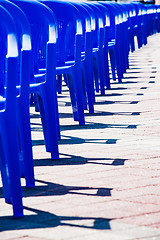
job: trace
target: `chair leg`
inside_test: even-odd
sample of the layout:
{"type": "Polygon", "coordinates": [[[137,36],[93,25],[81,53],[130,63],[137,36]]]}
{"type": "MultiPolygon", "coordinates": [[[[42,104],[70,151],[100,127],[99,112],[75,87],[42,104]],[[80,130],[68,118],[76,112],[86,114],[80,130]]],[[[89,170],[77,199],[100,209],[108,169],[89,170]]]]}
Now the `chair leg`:
{"type": "Polygon", "coordinates": [[[138,29],[136,31],[137,40],[138,44],[138,48],[141,48],[142,46],[142,34],[141,29],[139,26],[138,29]]]}
{"type": "Polygon", "coordinates": [[[57,88],[58,94],[61,94],[62,92],[62,75],[58,75],[57,78],[57,88]]]}
{"type": "Polygon", "coordinates": [[[76,99],[77,103],[78,116],[79,120],[79,125],[84,125],[85,123],[84,111],[83,96],[82,78],[81,73],[81,69],[78,64],[76,67],[75,65],[75,68],[72,72],[72,77],[75,90],[76,99]]]}
{"type": "Polygon", "coordinates": [[[116,80],[115,67],[116,69],[115,55],[115,51],[113,49],[109,49],[110,63],[111,64],[112,76],[113,80],[116,80]]]}
{"type": "Polygon", "coordinates": [[[34,105],[34,94],[32,92],[30,95],[30,105],[34,105]]]}
{"type": "Polygon", "coordinates": [[[116,54],[116,67],[117,71],[118,81],[120,84],[122,81],[123,76],[122,69],[123,63],[121,62],[120,55],[121,55],[120,52],[120,45],[118,46],[116,46],[116,52],[115,50],[116,54]]]}
{"type": "Polygon", "coordinates": [[[91,59],[86,59],[83,66],[83,72],[84,80],[86,88],[88,103],[89,109],[89,113],[94,113],[94,98],[95,100],[94,94],[94,90],[93,75],[92,62],[88,60],[90,60],[91,59]]]}
{"type": "Polygon", "coordinates": [[[70,96],[72,108],[74,121],[78,121],[78,115],[77,106],[75,92],[72,79],[71,75],[67,74],[68,78],[68,85],[70,96]]]}
{"type": "Polygon", "coordinates": [[[99,93],[99,89],[100,91],[99,86],[99,79],[98,75],[99,77],[99,72],[97,62],[95,57],[93,57],[93,70],[94,74],[95,88],[97,93],[99,93]]]}
{"type": "Polygon", "coordinates": [[[4,124],[6,131],[6,136],[7,136],[5,144],[5,152],[4,152],[6,160],[8,171],[9,177],[9,181],[11,197],[11,202],[13,207],[13,211],[14,217],[22,217],[23,215],[22,195],[22,191],[20,179],[20,168],[19,164],[18,147],[18,140],[16,124],[16,119],[12,118],[12,123],[10,123],[10,120],[9,120],[11,116],[7,116],[7,114],[6,113],[5,118],[4,124]]]}
{"type": "Polygon", "coordinates": [[[16,104],[16,89],[15,85],[16,81],[16,74],[17,58],[8,58],[7,61],[7,80],[10,84],[10,94],[8,94],[8,98],[6,98],[6,110],[3,114],[3,123],[1,120],[1,127],[3,130],[4,139],[3,140],[5,141],[4,152],[5,159],[4,160],[7,165],[7,172],[9,179],[10,190],[11,196],[11,200],[13,208],[13,213],[14,217],[22,217],[23,215],[22,195],[22,191],[20,177],[20,166],[18,148],[18,136],[17,125],[16,104]]]}
{"type": "Polygon", "coordinates": [[[3,164],[2,165],[1,169],[1,173],[3,188],[3,193],[5,200],[6,203],[11,204],[11,195],[9,182],[8,179],[9,181],[7,174],[7,166],[3,164]]]}
{"type": "Polygon", "coordinates": [[[37,94],[34,94],[34,102],[35,108],[35,112],[40,112],[38,101],[38,97],[37,94]]]}
{"type": "Polygon", "coordinates": [[[41,92],[39,96],[38,94],[38,98],[40,109],[40,111],[43,129],[45,142],[46,147],[46,151],[47,151],[51,152],[51,156],[53,159],[57,159],[59,158],[58,141],[58,131],[57,120],[57,116],[55,113],[55,107],[52,94],[50,93],[46,93],[44,88],[43,91],[41,88],[41,92]],[[41,97],[42,95],[43,97],[43,98],[41,97]]]}
{"type": "Polygon", "coordinates": [[[100,85],[101,95],[104,95],[105,93],[105,86],[104,88],[105,84],[105,80],[104,65],[104,60],[103,49],[102,49],[98,51],[98,57],[97,55],[98,59],[98,63],[100,76],[99,75],[100,79],[100,85]]]}
{"type": "Polygon", "coordinates": [[[81,72],[82,80],[82,86],[83,96],[83,100],[84,110],[88,110],[88,104],[87,99],[88,101],[87,96],[87,90],[86,86],[87,88],[86,83],[86,76],[84,68],[84,63],[82,63],[82,68],[81,72]]]}
{"type": "Polygon", "coordinates": [[[3,135],[3,141],[0,135],[0,157],[1,155],[0,160],[0,168],[2,180],[3,189],[3,193],[5,200],[6,203],[11,203],[11,194],[10,190],[9,179],[7,175],[7,170],[6,157],[4,151],[5,147],[5,143],[3,143],[7,141],[5,139],[4,141],[5,136],[3,135]]]}
{"type": "MultiPolygon", "coordinates": [[[[105,81],[105,87],[106,85],[107,89],[110,89],[111,88],[110,81],[109,70],[109,66],[108,51],[108,47],[109,46],[105,46],[104,51],[104,67],[105,81]]],[[[109,43],[105,44],[107,45],[109,43]]]]}
{"type": "Polygon", "coordinates": [[[28,104],[25,100],[28,97],[24,97],[24,102],[21,98],[18,105],[19,107],[18,121],[19,125],[18,127],[19,131],[21,144],[23,156],[24,166],[24,174],[26,181],[26,187],[33,187],[35,186],[34,171],[34,167],[32,149],[32,143],[31,134],[30,119],[29,106],[29,102],[28,100],[28,104]]]}
{"type": "Polygon", "coordinates": [[[131,29],[130,32],[129,36],[131,37],[129,37],[130,41],[131,52],[134,52],[135,51],[135,47],[134,36],[134,30],[131,29]]]}

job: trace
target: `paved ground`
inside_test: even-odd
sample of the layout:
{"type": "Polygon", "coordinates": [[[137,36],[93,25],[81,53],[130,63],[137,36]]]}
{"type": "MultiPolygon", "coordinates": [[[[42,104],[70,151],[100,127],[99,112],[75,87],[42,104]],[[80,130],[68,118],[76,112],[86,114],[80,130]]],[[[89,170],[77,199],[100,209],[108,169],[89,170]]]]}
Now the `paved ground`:
{"type": "Polygon", "coordinates": [[[50,154],[45,152],[39,114],[31,110],[33,145],[35,164],[36,187],[32,189],[23,188],[25,217],[17,220],[13,219],[11,206],[4,203],[1,187],[0,189],[0,239],[16,240],[20,239],[31,240],[51,239],[58,240],[62,239],[87,240],[111,240],[160,239],[160,114],[160,34],[149,37],[148,45],[130,55],[130,68],[126,73],[122,84],[112,83],[112,89],[107,91],[106,96],[96,95],[95,115],[89,115],[86,111],[86,127],[79,126],[73,121],[69,97],[66,89],[59,98],[61,130],[62,138],[59,144],[60,152],[60,160],[50,160],[50,154]]]}

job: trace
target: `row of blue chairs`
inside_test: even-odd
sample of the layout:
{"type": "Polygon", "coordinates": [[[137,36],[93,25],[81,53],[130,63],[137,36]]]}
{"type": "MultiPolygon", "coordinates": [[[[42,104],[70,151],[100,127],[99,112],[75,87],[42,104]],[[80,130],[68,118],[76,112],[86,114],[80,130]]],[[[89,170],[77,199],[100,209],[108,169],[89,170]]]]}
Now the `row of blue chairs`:
{"type": "Polygon", "coordinates": [[[96,100],[96,91],[105,94],[106,89],[111,89],[111,79],[121,82],[126,71],[129,67],[129,51],[135,52],[135,38],[136,36],[139,48],[147,44],[147,37],[155,33],[160,31],[160,6],[144,5],[137,2],[130,3],[98,2],[70,2],[46,0],[39,1],[25,0],[20,1],[16,0],[9,1],[5,0],[0,0],[0,58],[0,168],[2,179],[4,196],[6,203],[11,203],[13,207],[13,213],[14,217],[19,217],[23,216],[22,192],[21,183],[21,177],[24,177],[26,181],[26,187],[35,187],[30,118],[30,96],[34,97],[36,107],[40,112],[42,123],[45,142],[46,150],[51,153],[51,159],[59,159],[58,141],[60,138],[60,128],[58,110],[57,93],[63,93],[62,84],[62,80],[64,80],[69,89],[74,119],[81,125],[85,125],[85,116],[84,111],[88,109],[90,113],[94,113],[94,104],[96,100]]]}

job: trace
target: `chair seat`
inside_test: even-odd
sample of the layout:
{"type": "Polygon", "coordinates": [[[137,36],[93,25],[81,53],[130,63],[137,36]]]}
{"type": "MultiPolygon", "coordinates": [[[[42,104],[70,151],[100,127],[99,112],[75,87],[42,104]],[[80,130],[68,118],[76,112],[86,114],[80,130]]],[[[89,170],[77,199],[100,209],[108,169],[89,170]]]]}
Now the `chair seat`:
{"type": "Polygon", "coordinates": [[[56,71],[58,71],[58,74],[61,69],[63,70],[64,69],[68,69],[72,67],[73,67],[75,62],[73,61],[65,63],[65,65],[59,66],[56,67],[56,71]]]}
{"type": "Polygon", "coordinates": [[[6,99],[2,96],[0,96],[0,111],[4,111],[5,105],[5,103],[6,99]]]}
{"type": "Polygon", "coordinates": [[[30,93],[35,93],[33,92],[37,91],[38,88],[42,86],[46,82],[45,79],[46,74],[44,73],[42,74],[36,74],[35,73],[34,78],[36,82],[34,83],[29,84],[30,88],[30,93]]]}
{"type": "Polygon", "coordinates": [[[98,52],[99,49],[97,48],[93,48],[92,52],[94,52],[92,53],[98,52]]]}
{"type": "Polygon", "coordinates": [[[4,103],[6,99],[2,96],[0,94],[0,103],[4,103]]]}
{"type": "Polygon", "coordinates": [[[108,47],[110,47],[115,46],[116,42],[116,41],[117,40],[113,39],[109,42],[108,43],[108,47]]]}
{"type": "Polygon", "coordinates": [[[36,84],[30,84],[30,93],[34,93],[36,90],[37,92],[37,90],[42,84],[43,83],[38,83],[36,84]]]}
{"type": "MultiPolygon", "coordinates": [[[[46,73],[45,72],[43,73],[34,74],[34,78],[36,82],[37,84],[38,82],[41,83],[45,82],[46,73]]],[[[33,84],[35,84],[34,82],[33,84]]],[[[31,85],[32,85],[32,84],[31,83],[31,85]]]]}
{"type": "Polygon", "coordinates": [[[56,68],[56,74],[58,75],[62,74],[66,74],[67,71],[71,70],[72,71],[73,66],[74,68],[75,63],[74,59],[73,61],[68,61],[64,63],[66,64],[59,64],[56,68]]]}

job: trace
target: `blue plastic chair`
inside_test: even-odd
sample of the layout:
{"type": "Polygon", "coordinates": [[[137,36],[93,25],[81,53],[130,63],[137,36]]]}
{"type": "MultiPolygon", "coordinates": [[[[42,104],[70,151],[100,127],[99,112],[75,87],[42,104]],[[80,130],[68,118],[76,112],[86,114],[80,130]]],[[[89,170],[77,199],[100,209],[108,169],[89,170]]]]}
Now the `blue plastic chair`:
{"type": "Polygon", "coordinates": [[[117,7],[118,5],[120,9],[121,8],[123,20],[123,24],[122,29],[124,37],[122,39],[122,50],[124,54],[123,55],[124,66],[123,68],[124,72],[123,70],[124,74],[129,67],[129,53],[130,49],[129,44],[129,15],[127,7],[125,3],[121,4],[117,4],[117,7]]]}
{"type": "Polygon", "coordinates": [[[31,187],[35,186],[34,175],[34,169],[32,149],[31,131],[30,124],[29,101],[29,88],[30,68],[31,60],[30,62],[31,54],[31,48],[30,27],[28,21],[26,17],[22,11],[14,4],[8,1],[0,1],[0,5],[2,5],[12,16],[16,25],[17,31],[18,48],[19,52],[18,71],[18,77],[19,81],[17,83],[17,125],[19,132],[20,141],[20,145],[19,149],[22,156],[23,162],[21,162],[22,169],[21,172],[25,176],[26,182],[26,187],[31,187]]]}
{"type": "Polygon", "coordinates": [[[104,2],[100,1],[99,3],[106,7],[109,13],[110,17],[110,30],[108,36],[108,45],[110,60],[112,72],[112,76],[113,80],[116,80],[116,69],[117,71],[118,81],[121,82],[123,77],[122,74],[120,57],[121,43],[121,34],[119,34],[120,32],[120,20],[121,18],[120,13],[117,9],[114,3],[110,2],[104,2]]]}
{"type": "Polygon", "coordinates": [[[70,94],[73,112],[74,120],[78,120],[80,125],[84,125],[85,123],[84,111],[85,97],[83,91],[82,77],[81,73],[82,65],[81,58],[82,46],[82,26],[81,17],[79,11],[72,4],[68,2],[58,1],[49,1],[40,1],[51,9],[54,13],[56,17],[58,24],[58,29],[57,52],[57,57],[56,74],[59,76],[63,75],[67,76],[67,83],[70,90],[70,94]]]}
{"type": "Polygon", "coordinates": [[[128,11],[128,30],[129,46],[129,50],[131,50],[131,52],[134,52],[135,50],[134,33],[134,21],[135,13],[134,9],[132,5],[128,3],[128,4],[126,3],[122,3],[125,4],[128,11]]]}
{"type": "Polygon", "coordinates": [[[32,54],[31,59],[30,83],[29,87],[31,93],[37,94],[41,117],[43,129],[46,148],[47,151],[51,152],[51,158],[55,159],[59,159],[58,138],[60,138],[60,132],[58,112],[57,98],[56,87],[56,51],[57,29],[57,25],[55,17],[52,11],[44,5],[39,2],[35,1],[19,1],[15,0],[11,2],[13,2],[24,12],[28,19],[31,29],[32,54]]]}
{"type": "Polygon", "coordinates": [[[156,27],[158,34],[160,31],[160,5],[156,5],[156,13],[157,11],[156,16],[156,27]]]}
{"type": "Polygon", "coordinates": [[[134,7],[135,14],[134,19],[135,19],[134,28],[135,35],[137,38],[138,48],[141,48],[143,44],[143,40],[141,39],[143,39],[142,32],[142,27],[141,23],[142,25],[141,12],[142,14],[141,9],[141,3],[132,3],[132,4],[134,7]]]}
{"type": "Polygon", "coordinates": [[[13,213],[14,217],[23,217],[22,192],[20,178],[20,173],[18,145],[17,122],[17,110],[16,106],[17,98],[16,86],[17,80],[17,71],[18,57],[19,55],[18,50],[18,46],[16,28],[15,24],[10,14],[0,5],[0,19],[1,17],[0,26],[0,168],[2,179],[3,187],[3,191],[6,203],[11,203],[13,207],[13,213]]]}
{"type": "Polygon", "coordinates": [[[147,36],[154,35],[152,34],[156,33],[156,24],[157,14],[157,10],[156,6],[152,4],[153,5],[149,4],[146,4],[145,6],[147,10],[147,36]]]}
{"type": "Polygon", "coordinates": [[[129,20],[129,38],[130,48],[133,53],[135,50],[135,37],[137,38],[138,48],[141,48],[143,44],[146,45],[147,43],[147,38],[146,25],[146,21],[145,14],[146,14],[144,5],[140,3],[136,2],[131,2],[133,3],[127,3],[124,5],[128,8],[129,20]]]}
{"type": "MultiPolygon", "coordinates": [[[[84,96],[84,108],[87,110],[89,107],[89,113],[93,113],[94,112],[94,108],[95,96],[94,91],[93,72],[92,53],[92,40],[91,25],[91,21],[90,16],[87,10],[83,7],[81,3],[73,2],[69,2],[69,6],[70,4],[74,5],[80,13],[80,15],[82,23],[82,46],[81,59],[82,65],[81,63],[82,73],[82,80],[84,96]]],[[[62,76],[58,74],[58,92],[62,94],[62,76]]]]}
{"type": "Polygon", "coordinates": [[[140,48],[142,45],[146,45],[147,43],[147,24],[146,20],[147,12],[145,5],[137,2],[138,3],[134,3],[137,5],[138,11],[138,19],[139,29],[140,39],[141,37],[140,42],[141,40],[140,44],[140,48]]]}
{"type": "Polygon", "coordinates": [[[94,107],[95,97],[94,88],[93,69],[93,65],[92,46],[92,39],[91,24],[91,20],[90,15],[86,8],[80,3],[75,2],[71,2],[78,10],[80,12],[82,23],[83,36],[82,39],[82,52],[81,56],[82,60],[82,72],[84,80],[84,84],[83,85],[84,91],[86,91],[88,107],[89,109],[89,113],[94,113],[94,107]]]}
{"type": "MultiPolygon", "coordinates": [[[[98,47],[96,49],[95,47],[95,43],[96,41],[96,46],[98,46],[97,32],[96,31],[96,18],[95,13],[89,5],[85,2],[82,2],[80,3],[83,8],[85,8],[85,9],[88,13],[90,18],[91,28],[91,35],[90,33],[91,39],[91,44],[90,49],[91,53],[92,57],[91,55],[92,60],[91,60],[93,68],[93,75],[92,73],[93,81],[94,82],[93,85],[95,84],[95,88],[98,93],[99,91],[99,78],[98,80],[99,74],[98,63],[97,63],[95,58],[92,56],[95,55],[94,52],[98,51],[98,47]]],[[[95,100],[95,93],[94,95],[94,102],[95,100]]]]}
{"type": "Polygon", "coordinates": [[[99,92],[99,85],[100,87],[101,94],[105,94],[105,79],[104,60],[104,53],[103,49],[105,37],[105,25],[103,19],[104,15],[103,14],[100,10],[94,3],[90,2],[86,2],[82,4],[88,7],[88,9],[90,8],[91,10],[87,10],[90,12],[91,17],[95,19],[95,28],[92,32],[93,45],[92,48],[93,59],[94,69],[94,75],[95,81],[96,91],[99,92]]]}
{"type": "Polygon", "coordinates": [[[110,26],[110,18],[109,11],[101,4],[99,3],[101,2],[94,2],[94,4],[95,4],[97,8],[98,7],[102,14],[103,23],[104,27],[104,37],[102,47],[103,54],[102,57],[104,57],[104,73],[105,87],[106,85],[107,89],[109,89],[111,88],[109,72],[109,67],[108,50],[109,52],[108,45],[109,36],[110,26]]]}
{"type": "Polygon", "coordinates": [[[142,37],[142,42],[145,46],[147,43],[147,10],[145,6],[146,5],[142,5],[141,3],[140,7],[141,5],[141,17],[142,21],[141,25],[142,29],[142,35],[143,39],[142,37]]]}
{"type": "MultiPolygon", "coordinates": [[[[105,94],[105,87],[106,85],[107,89],[110,89],[110,82],[109,71],[108,52],[108,37],[110,25],[109,13],[107,9],[101,4],[98,2],[91,2],[89,5],[95,13],[96,25],[97,36],[98,36],[97,48],[95,48],[96,45],[94,46],[93,51],[98,53],[98,56],[97,61],[99,64],[99,74],[100,84],[101,94],[105,94]],[[97,50],[97,51],[94,50],[98,49],[97,50]]],[[[99,91],[99,87],[96,83],[96,90],[99,91]]]]}
{"type": "Polygon", "coordinates": [[[125,8],[124,8],[123,4],[115,3],[114,4],[114,5],[117,10],[118,15],[119,19],[119,23],[117,29],[117,42],[119,53],[119,62],[121,78],[123,78],[123,75],[129,67],[129,58],[128,60],[129,53],[129,49],[128,32],[128,15],[125,8]]]}

